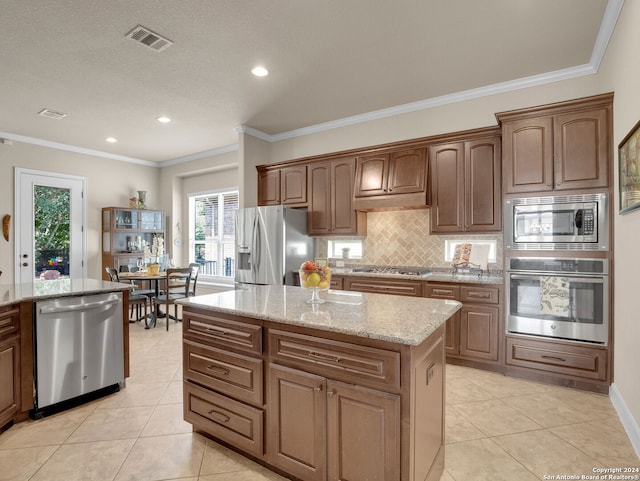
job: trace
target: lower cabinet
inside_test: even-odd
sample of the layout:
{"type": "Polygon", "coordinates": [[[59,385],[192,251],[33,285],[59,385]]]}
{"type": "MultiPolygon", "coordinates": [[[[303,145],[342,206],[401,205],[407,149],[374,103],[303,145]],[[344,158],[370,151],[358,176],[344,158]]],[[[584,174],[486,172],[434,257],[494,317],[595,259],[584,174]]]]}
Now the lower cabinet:
{"type": "Polygon", "coordinates": [[[20,347],[20,310],[18,305],[0,307],[0,429],[12,420],[21,408],[21,370],[20,347]]]}
{"type": "Polygon", "coordinates": [[[20,406],[19,398],[20,390],[20,347],[18,337],[4,341],[0,341],[0,428],[10,421],[18,411],[20,406]]]}
{"type": "Polygon", "coordinates": [[[501,287],[496,286],[489,286],[449,283],[436,284],[427,282],[424,287],[424,296],[433,298],[457,300],[463,303],[461,310],[448,320],[445,344],[447,359],[467,360],[473,362],[474,367],[484,367],[495,370],[503,365],[500,355],[501,331],[500,298],[501,287]]]}
{"type": "Polygon", "coordinates": [[[280,323],[209,311],[184,305],[183,310],[183,357],[184,419],[193,424],[195,431],[217,439],[283,473],[307,481],[435,481],[440,479],[444,466],[444,326],[440,326],[420,345],[412,346],[332,333],[304,327],[289,328],[280,323]],[[225,343],[221,340],[225,335],[233,340],[245,336],[246,342],[225,343]]]}
{"type": "Polygon", "coordinates": [[[580,345],[566,341],[553,339],[537,339],[525,336],[507,335],[506,340],[506,363],[507,373],[568,386],[581,388],[599,392],[607,393],[609,388],[608,363],[608,349],[602,346],[580,345]]]}
{"type": "Polygon", "coordinates": [[[354,277],[344,277],[344,290],[377,293],[421,297],[422,295],[422,285],[421,281],[382,278],[362,277],[354,276],[354,277]]]}
{"type": "Polygon", "coordinates": [[[272,464],[299,478],[307,480],[342,479],[382,480],[400,479],[400,396],[343,383],[294,369],[272,364],[269,368],[269,391],[268,404],[270,408],[268,450],[268,458],[272,464]]]}

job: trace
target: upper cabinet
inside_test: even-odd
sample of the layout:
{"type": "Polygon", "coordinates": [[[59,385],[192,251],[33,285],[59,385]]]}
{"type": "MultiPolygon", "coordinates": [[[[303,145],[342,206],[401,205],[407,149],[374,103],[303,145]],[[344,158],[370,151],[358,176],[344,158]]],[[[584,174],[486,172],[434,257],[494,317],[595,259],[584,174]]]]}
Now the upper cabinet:
{"type": "Polygon", "coordinates": [[[416,148],[363,155],[356,158],[356,175],[354,189],[354,208],[364,210],[370,210],[390,208],[427,207],[427,175],[426,148],[416,148]]]}
{"type": "Polygon", "coordinates": [[[507,194],[529,193],[584,189],[607,189],[610,183],[612,119],[612,106],[613,94],[605,94],[597,96],[539,107],[495,114],[502,126],[503,164],[504,189],[507,194]]]}
{"type": "Polygon", "coordinates": [[[353,207],[353,190],[355,171],[355,159],[350,157],[311,163],[309,167],[308,186],[309,207],[308,230],[309,235],[355,235],[362,236],[366,235],[366,213],[357,211],[353,207]]]}
{"type": "Polygon", "coordinates": [[[273,169],[267,169],[262,166],[258,168],[258,205],[262,206],[269,205],[286,205],[294,207],[307,207],[307,165],[293,165],[291,166],[273,169]]]}
{"type": "Polygon", "coordinates": [[[500,138],[497,129],[487,129],[463,134],[452,138],[449,142],[429,146],[429,160],[431,191],[430,228],[432,233],[472,232],[499,232],[501,228],[501,171],[500,138]]]}

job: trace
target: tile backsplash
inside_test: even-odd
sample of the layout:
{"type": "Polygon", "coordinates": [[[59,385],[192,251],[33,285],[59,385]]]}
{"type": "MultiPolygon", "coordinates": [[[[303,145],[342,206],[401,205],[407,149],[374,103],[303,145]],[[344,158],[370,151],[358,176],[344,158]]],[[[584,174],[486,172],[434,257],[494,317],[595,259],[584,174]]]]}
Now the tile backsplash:
{"type": "MultiPolygon", "coordinates": [[[[468,234],[450,235],[429,235],[429,209],[418,209],[416,210],[372,212],[367,212],[367,236],[364,240],[362,259],[348,259],[347,264],[355,264],[401,266],[419,266],[439,268],[449,268],[451,263],[444,260],[445,240],[466,239],[496,240],[497,248],[496,253],[497,263],[489,264],[489,268],[501,270],[503,262],[502,248],[503,238],[501,234],[485,235],[472,235],[468,234]]],[[[318,238],[316,245],[317,257],[327,257],[327,238],[318,238]]]]}

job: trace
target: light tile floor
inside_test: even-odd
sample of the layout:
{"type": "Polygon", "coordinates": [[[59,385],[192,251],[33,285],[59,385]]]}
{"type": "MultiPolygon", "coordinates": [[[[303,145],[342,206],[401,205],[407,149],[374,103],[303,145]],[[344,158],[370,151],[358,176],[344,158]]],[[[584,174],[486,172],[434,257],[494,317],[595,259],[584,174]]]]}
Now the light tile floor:
{"type": "MultiPolygon", "coordinates": [[[[38,421],[28,421],[14,426],[0,436],[0,481],[152,481],[169,480],[192,481],[275,481],[283,478],[199,435],[192,433],[191,425],[182,421],[182,402],[181,325],[171,324],[168,334],[163,325],[151,330],[131,324],[131,374],[125,389],[100,400],[38,421]]],[[[548,479],[552,476],[591,475],[597,467],[640,467],[640,463],[607,396],[505,377],[497,374],[449,365],[447,369],[447,394],[445,472],[440,481],[528,481],[548,479]]]]}

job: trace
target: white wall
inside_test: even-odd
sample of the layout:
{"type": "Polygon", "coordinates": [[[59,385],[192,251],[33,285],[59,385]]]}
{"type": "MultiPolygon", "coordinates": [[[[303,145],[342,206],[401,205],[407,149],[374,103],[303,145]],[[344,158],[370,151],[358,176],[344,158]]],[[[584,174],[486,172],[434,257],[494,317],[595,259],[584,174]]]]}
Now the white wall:
{"type": "Polygon", "coordinates": [[[162,207],[167,213],[167,245],[177,265],[187,264],[188,260],[189,249],[188,226],[188,194],[232,188],[239,188],[241,183],[238,171],[238,151],[233,151],[163,168],[160,173],[160,191],[169,193],[162,196],[162,207]],[[176,245],[177,239],[181,245],[176,245]]]}
{"type": "Polygon", "coordinates": [[[17,259],[14,253],[15,214],[14,203],[14,171],[16,167],[69,174],[86,177],[88,193],[87,202],[87,224],[88,276],[94,278],[102,278],[101,257],[101,208],[108,206],[128,206],[128,199],[139,190],[148,191],[147,202],[148,208],[157,208],[159,203],[158,189],[159,169],[97,157],[17,142],[12,145],[0,145],[0,218],[6,214],[12,215],[11,232],[9,243],[0,236],[0,270],[4,272],[0,278],[1,283],[13,283],[17,259]]]}
{"type": "MultiPolygon", "coordinates": [[[[615,323],[614,346],[614,385],[612,389],[612,396],[619,396],[622,406],[617,407],[619,412],[630,415],[633,419],[627,421],[635,423],[635,431],[629,433],[640,456],[640,373],[640,317],[638,313],[638,292],[637,288],[640,268],[637,246],[640,235],[640,210],[623,215],[615,215],[614,222],[615,241],[614,250],[616,260],[615,267],[615,296],[614,315],[615,323]]],[[[640,96],[638,92],[640,73],[640,57],[637,50],[640,45],[640,2],[626,1],[616,27],[598,76],[607,89],[615,92],[614,101],[614,149],[616,158],[615,177],[616,192],[615,211],[619,209],[617,146],[640,118],[640,96]]]]}

